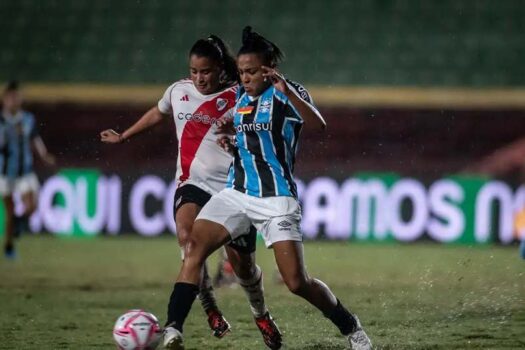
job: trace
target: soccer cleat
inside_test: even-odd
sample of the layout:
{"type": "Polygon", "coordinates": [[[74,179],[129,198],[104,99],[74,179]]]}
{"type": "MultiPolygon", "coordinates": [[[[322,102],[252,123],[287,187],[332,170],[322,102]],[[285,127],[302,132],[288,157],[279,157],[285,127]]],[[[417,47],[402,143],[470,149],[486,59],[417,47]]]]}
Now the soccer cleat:
{"type": "Polygon", "coordinates": [[[218,338],[224,337],[227,333],[231,331],[231,326],[224,317],[218,310],[215,309],[208,311],[208,322],[209,326],[212,331],[212,335],[218,338]]]}
{"type": "Polygon", "coordinates": [[[183,337],[182,333],[176,329],[172,327],[167,327],[164,329],[163,342],[163,346],[165,349],[174,350],[184,350],[183,337]]]}
{"type": "Polygon", "coordinates": [[[268,348],[272,349],[272,350],[276,349],[280,349],[282,345],[282,336],[280,331],[277,325],[274,321],[268,311],[261,317],[255,318],[255,322],[261,333],[263,337],[264,342],[268,348]]]}
{"type": "Polygon", "coordinates": [[[362,328],[361,324],[358,318],[354,316],[356,320],[357,324],[356,330],[348,335],[348,340],[352,350],[372,350],[372,344],[369,338],[365,332],[362,328]]]}

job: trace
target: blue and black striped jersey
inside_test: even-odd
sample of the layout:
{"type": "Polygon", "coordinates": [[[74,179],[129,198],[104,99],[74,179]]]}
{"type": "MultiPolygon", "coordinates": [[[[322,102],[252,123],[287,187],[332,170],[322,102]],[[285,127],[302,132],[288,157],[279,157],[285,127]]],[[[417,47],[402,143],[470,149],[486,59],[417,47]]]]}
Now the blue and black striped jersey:
{"type": "MultiPolygon", "coordinates": [[[[297,189],[293,177],[295,158],[299,136],[303,122],[302,117],[284,94],[271,86],[255,99],[247,95],[242,87],[238,90],[234,118],[236,146],[234,152],[234,159],[228,177],[227,187],[232,188],[252,196],[260,197],[283,196],[297,197],[297,189]]],[[[313,105],[313,101],[303,85],[287,80],[289,86],[294,89],[300,97],[313,105]]]]}
{"type": "Polygon", "coordinates": [[[31,142],[38,134],[34,116],[30,113],[25,111],[19,111],[16,115],[8,117],[5,112],[1,112],[0,117],[0,166],[1,176],[12,178],[23,176],[33,171],[33,158],[31,146],[31,142]]]}

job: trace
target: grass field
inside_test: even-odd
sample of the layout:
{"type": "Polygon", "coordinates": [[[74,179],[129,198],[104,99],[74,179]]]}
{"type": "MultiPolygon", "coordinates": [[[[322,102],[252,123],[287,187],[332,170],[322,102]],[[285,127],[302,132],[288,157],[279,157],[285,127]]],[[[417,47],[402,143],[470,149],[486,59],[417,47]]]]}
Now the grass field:
{"type": "MultiPolygon", "coordinates": [[[[519,259],[516,247],[447,247],[431,244],[385,246],[343,243],[306,243],[306,258],[310,273],[328,283],[343,302],[358,314],[377,349],[525,349],[525,261],[519,259]]],[[[180,263],[175,239],[171,237],[155,239],[127,238],[107,238],[92,240],[67,240],[48,237],[24,237],[19,243],[19,260],[12,262],[1,260],[0,265],[0,349],[114,349],[111,332],[115,318],[129,308],[144,308],[156,314],[163,323],[165,316],[165,305],[180,263]]],[[[319,312],[272,281],[273,259],[271,252],[259,246],[258,259],[267,277],[265,283],[268,304],[284,334],[286,349],[345,349],[345,341],[319,312]]],[[[231,335],[219,341],[210,336],[201,307],[195,304],[187,324],[185,333],[187,349],[265,349],[253,322],[243,293],[238,287],[218,290],[220,304],[233,329],[231,335]]]]}

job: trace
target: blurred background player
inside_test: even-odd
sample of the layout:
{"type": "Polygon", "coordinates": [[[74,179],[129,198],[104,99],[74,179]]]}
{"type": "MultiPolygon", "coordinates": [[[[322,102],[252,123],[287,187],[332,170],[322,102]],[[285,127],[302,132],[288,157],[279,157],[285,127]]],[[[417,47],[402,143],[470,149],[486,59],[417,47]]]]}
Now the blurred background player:
{"type": "Polygon", "coordinates": [[[5,230],[4,253],[7,258],[12,258],[16,257],[14,242],[14,238],[20,234],[27,226],[28,217],[35,211],[37,204],[39,184],[38,179],[33,169],[33,147],[45,163],[49,165],[55,165],[55,157],[50,154],[38,133],[38,129],[33,114],[22,109],[23,97],[17,81],[10,81],[4,90],[3,95],[3,102],[0,120],[0,167],[1,171],[0,180],[0,192],[3,198],[5,209],[5,230]],[[15,217],[14,203],[13,198],[14,193],[19,194],[23,205],[23,211],[20,216],[15,217]]]}
{"type": "Polygon", "coordinates": [[[246,27],[242,36],[242,45],[236,58],[242,85],[237,95],[233,125],[235,135],[234,142],[226,135],[219,138],[218,143],[233,153],[234,161],[229,173],[227,188],[212,197],[197,217],[189,241],[186,246],[186,256],[172,294],[168,308],[168,320],[164,338],[164,346],[169,349],[183,350],[183,325],[198,291],[198,281],[203,264],[208,255],[230,240],[243,235],[247,227],[254,224],[261,233],[268,248],[272,248],[280,272],[286,285],[291,292],[303,298],[322,312],[339,330],[347,338],[352,349],[371,350],[371,343],[357,317],[347,310],[326,284],[308,275],[304,262],[302,236],[300,231],[301,209],[297,199],[297,186],[293,179],[296,149],[303,122],[318,130],[324,130],[327,124],[315,107],[309,94],[303,86],[285,79],[275,68],[283,57],[281,50],[273,43],[246,27]]]}
{"type": "MultiPolygon", "coordinates": [[[[525,137],[521,137],[492,151],[480,159],[467,166],[462,172],[466,174],[473,174],[485,176],[489,176],[495,178],[514,178],[520,183],[525,183],[525,137]]],[[[514,232],[516,237],[520,243],[519,252],[521,258],[525,259],[525,206],[518,204],[518,206],[513,210],[514,218],[514,232]]]]}
{"type": "MultiPolygon", "coordinates": [[[[119,143],[165,120],[167,116],[173,115],[178,139],[177,177],[178,185],[175,195],[174,210],[178,241],[181,247],[185,246],[190,237],[194,221],[201,209],[213,195],[225,187],[228,170],[232,161],[231,156],[216,144],[217,121],[220,117],[231,115],[235,102],[235,93],[238,88],[238,75],[235,60],[221,39],[213,35],[205,39],[198,40],[189,51],[189,62],[191,79],[184,79],[176,82],[169,87],[157,105],[144,114],[137,122],[121,134],[110,129],[102,131],[100,135],[103,143],[119,143]]],[[[263,335],[265,342],[280,343],[281,336],[276,325],[272,321],[264,302],[262,282],[262,271],[255,263],[256,230],[252,227],[245,230],[248,234],[232,242],[226,247],[226,251],[241,285],[247,294],[256,323],[263,335]]],[[[208,322],[216,337],[222,337],[230,330],[230,326],[219,310],[206,266],[204,265],[201,278],[199,297],[203,307],[208,316],[208,322]]]]}

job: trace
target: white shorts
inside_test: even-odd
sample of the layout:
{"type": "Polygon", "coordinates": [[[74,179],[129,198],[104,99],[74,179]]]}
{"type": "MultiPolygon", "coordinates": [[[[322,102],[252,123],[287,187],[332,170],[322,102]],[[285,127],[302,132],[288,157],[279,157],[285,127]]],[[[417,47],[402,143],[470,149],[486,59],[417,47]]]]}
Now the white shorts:
{"type": "Polygon", "coordinates": [[[263,197],[263,198],[251,196],[230,188],[226,188],[212,197],[209,201],[202,209],[196,219],[203,219],[215,222],[225,227],[233,240],[249,231],[250,224],[254,225],[259,233],[261,233],[267,247],[271,247],[275,242],[284,241],[302,241],[303,237],[299,229],[301,217],[301,208],[296,198],[283,196],[273,197],[263,197]]]}
{"type": "Polygon", "coordinates": [[[0,176],[0,196],[7,196],[12,194],[16,192],[22,195],[26,193],[31,192],[37,193],[39,189],[39,184],[37,176],[33,173],[30,173],[23,176],[13,179],[7,178],[9,177],[0,176]]]}

